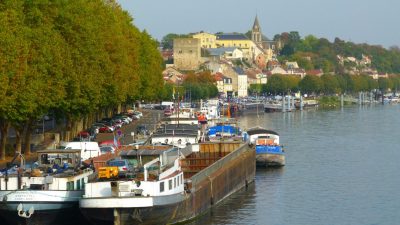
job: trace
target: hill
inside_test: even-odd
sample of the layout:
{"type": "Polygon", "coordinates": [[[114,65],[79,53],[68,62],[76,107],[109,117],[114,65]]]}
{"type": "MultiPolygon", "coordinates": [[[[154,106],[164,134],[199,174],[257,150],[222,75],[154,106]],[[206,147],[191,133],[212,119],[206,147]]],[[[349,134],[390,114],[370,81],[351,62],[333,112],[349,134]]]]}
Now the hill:
{"type": "Polygon", "coordinates": [[[275,35],[274,40],[280,40],[284,47],[280,50],[280,54],[278,58],[281,61],[287,60],[292,61],[297,61],[299,65],[307,70],[316,69],[322,69],[326,73],[345,74],[343,73],[358,74],[366,74],[375,72],[379,73],[400,74],[400,48],[396,46],[391,47],[388,49],[378,45],[358,44],[352,42],[348,42],[337,38],[332,42],[325,38],[318,38],[312,35],[301,38],[298,32],[286,32],[281,34],[275,35]]]}

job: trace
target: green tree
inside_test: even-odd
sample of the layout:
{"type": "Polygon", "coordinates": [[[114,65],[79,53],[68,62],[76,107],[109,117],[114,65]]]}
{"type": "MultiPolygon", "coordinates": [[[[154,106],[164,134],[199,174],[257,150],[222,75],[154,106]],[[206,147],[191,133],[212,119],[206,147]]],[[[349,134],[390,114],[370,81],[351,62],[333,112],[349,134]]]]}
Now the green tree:
{"type": "Polygon", "coordinates": [[[306,75],[300,82],[299,85],[300,91],[303,93],[311,94],[315,93],[317,94],[321,92],[323,88],[323,83],[321,79],[319,77],[310,75],[306,75]]]}

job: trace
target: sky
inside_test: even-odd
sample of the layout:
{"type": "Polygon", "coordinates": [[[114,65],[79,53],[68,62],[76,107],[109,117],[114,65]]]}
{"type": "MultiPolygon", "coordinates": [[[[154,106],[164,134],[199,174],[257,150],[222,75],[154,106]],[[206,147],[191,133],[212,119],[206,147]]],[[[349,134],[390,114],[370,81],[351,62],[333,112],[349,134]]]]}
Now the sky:
{"type": "Polygon", "coordinates": [[[134,25],[141,30],[145,29],[155,39],[160,40],[169,33],[184,34],[202,31],[211,33],[222,32],[226,33],[233,32],[245,33],[251,29],[257,14],[263,34],[272,39],[274,35],[284,32],[297,31],[304,37],[311,34],[319,38],[326,38],[333,42],[335,37],[356,43],[365,43],[373,45],[381,45],[385,47],[400,46],[400,0],[301,0],[278,0],[274,1],[268,0],[196,0],[117,0],[124,10],[128,11],[134,19],[134,25]]]}

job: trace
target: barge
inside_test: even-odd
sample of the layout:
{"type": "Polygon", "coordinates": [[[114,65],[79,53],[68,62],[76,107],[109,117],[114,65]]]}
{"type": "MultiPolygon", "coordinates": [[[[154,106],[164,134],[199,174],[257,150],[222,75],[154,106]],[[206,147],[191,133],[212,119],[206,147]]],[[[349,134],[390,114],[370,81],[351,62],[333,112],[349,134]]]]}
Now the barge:
{"type": "Polygon", "coordinates": [[[279,134],[274,131],[265,129],[261,127],[256,127],[248,130],[245,135],[249,137],[249,143],[255,148],[256,152],[256,165],[259,167],[277,167],[284,166],[286,162],[285,157],[284,151],[282,147],[279,142],[279,134]]]}
{"type": "MultiPolygon", "coordinates": [[[[86,185],[85,194],[80,201],[80,210],[86,218],[95,224],[112,224],[117,225],[140,224],[173,224],[190,220],[204,213],[212,207],[230,195],[254,181],[255,173],[255,151],[245,142],[237,141],[235,142],[228,142],[192,144],[181,149],[176,147],[157,154],[145,154],[155,156],[143,162],[143,166],[136,171],[134,178],[92,182],[86,185]]],[[[129,154],[129,155],[141,157],[138,152],[129,154]]]]}

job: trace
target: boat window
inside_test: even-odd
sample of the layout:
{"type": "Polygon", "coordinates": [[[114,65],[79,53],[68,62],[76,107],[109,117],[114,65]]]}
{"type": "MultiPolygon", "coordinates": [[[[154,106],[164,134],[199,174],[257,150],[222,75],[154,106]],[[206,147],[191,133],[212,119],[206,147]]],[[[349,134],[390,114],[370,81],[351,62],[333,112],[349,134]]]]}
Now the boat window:
{"type": "Polygon", "coordinates": [[[181,184],[183,184],[183,175],[182,173],[180,179],[181,177],[181,184]]]}
{"type": "Polygon", "coordinates": [[[170,179],[169,182],[169,190],[173,189],[172,188],[172,179],[170,179]]]}
{"type": "Polygon", "coordinates": [[[69,181],[71,182],[67,182],[67,190],[74,190],[74,181],[69,181]]]}
{"type": "Polygon", "coordinates": [[[178,187],[180,183],[179,180],[180,179],[178,175],[177,180],[177,185],[178,187]]]}
{"type": "Polygon", "coordinates": [[[83,179],[82,177],[81,182],[81,189],[84,189],[85,187],[84,177],[83,179]]]}
{"type": "Polygon", "coordinates": [[[176,188],[176,176],[174,179],[174,188],[176,188]]]}
{"type": "Polygon", "coordinates": [[[160,192],[164,192],[164,182],[160,182],[160,192]]]}
{"type": "Polygon", "coordinates": [[[79,190],[81,189],[80,184],[80,180],[78,179],[76,183],[76,189],[79,190]]]}

